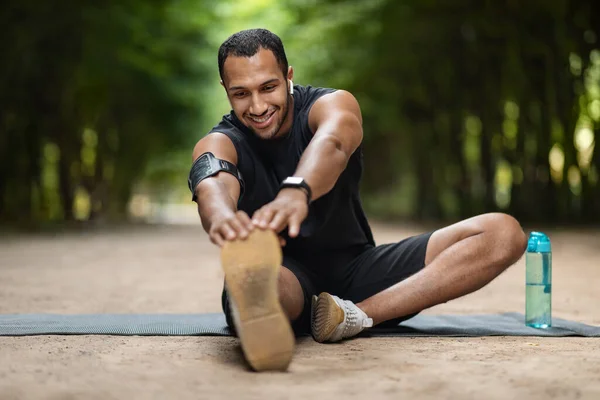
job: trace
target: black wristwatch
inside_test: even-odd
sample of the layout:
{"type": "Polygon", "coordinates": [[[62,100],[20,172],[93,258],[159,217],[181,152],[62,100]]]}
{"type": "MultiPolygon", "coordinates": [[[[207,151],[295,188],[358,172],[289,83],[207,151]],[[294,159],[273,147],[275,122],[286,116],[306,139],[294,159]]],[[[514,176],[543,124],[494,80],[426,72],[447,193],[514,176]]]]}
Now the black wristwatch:
{"type": "Polygon", "coordinates": [[[295,177],[288,177],[281,183],[280,190],[284,188],[297,188],[302,189],[306,192],[307,198],[307,203],[310,204],[312,197],[312,192],[310,187],[302,177],[295,177]]]}

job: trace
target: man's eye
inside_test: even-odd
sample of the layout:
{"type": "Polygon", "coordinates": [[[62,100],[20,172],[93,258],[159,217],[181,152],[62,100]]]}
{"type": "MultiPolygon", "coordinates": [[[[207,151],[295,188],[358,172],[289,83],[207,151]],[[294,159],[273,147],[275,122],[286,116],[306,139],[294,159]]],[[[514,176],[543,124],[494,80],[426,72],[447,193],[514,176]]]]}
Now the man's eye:
{"type": "Polygon", "coordinates": [[[236,92],[235,94],[234,92],[234,97],[239,98],[241,98],[245,96],[245,92],[236,92]]]}
{"type": "Polygon", "coordinates": [[[270,91],[274,90],[275,86],[273,85],[268,85],[270,86],[266,86],[262,89],[265,91],[270,91]]]}

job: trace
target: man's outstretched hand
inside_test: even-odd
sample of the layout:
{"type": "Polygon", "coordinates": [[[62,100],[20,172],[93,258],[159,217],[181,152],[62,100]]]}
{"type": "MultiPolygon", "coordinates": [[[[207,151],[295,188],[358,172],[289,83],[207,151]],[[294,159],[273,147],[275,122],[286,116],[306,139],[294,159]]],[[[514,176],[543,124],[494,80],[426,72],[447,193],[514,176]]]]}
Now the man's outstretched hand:
{"type": "Polygon", "coordinates": [[[289,237],[294,238],[299,234],[300,226],[308,214],[308,210],[307,195],[303,190],[295,188],[286,188],[281,190],[275,199],[262,207],[255,212],[252,218],[252,223],[256,226],[262,229],[271,229],[278,233],[287,227],[289,237]]]}
{"type": "Polygon", "coordinates": [[[238,239],[246,239],[250,233],[255,227],[247,214],[243,211],[238,211],[214,222],[211,226],[208,233],[211,241],[212,242],[220,247],[224,244],[225,241],[232,241],[238,239]]]}
{"type": "MultiPolygon", "coordinates": [[[[221,247],[227,241],[232,241],[240,239],[244,241],[257,226],[252,222],[247,214],[243,211],[238,211],[228,216],[215,221],[211,226],[208,233],[211,242],[221,247]]],[[[282,237],[279,237],[281,246],[285,246],[286,242],[282,237]]],[[[264,228],[260,227],[262,229],[269,229],[268,227],[264,228]]]]}

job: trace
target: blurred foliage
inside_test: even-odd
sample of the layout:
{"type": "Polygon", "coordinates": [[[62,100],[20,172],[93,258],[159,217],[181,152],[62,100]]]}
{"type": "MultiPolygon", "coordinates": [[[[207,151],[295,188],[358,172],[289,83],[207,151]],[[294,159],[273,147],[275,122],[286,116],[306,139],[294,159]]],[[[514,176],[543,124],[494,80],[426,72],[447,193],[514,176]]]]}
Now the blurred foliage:
{"type": "Polygon", "coordinates": [[[162,202],[190,202],[185,182],[193,144],[230,109],[220,84],[216,62],[218,46],[233,32],[252,27],[265,27],[282,36],[297,83],[348,89],[360,100],[364,119],[365,169],[362,194],[369,213],[380,216],[454,220],[487,211],[504,210],[525,221],[573,223],[600,222],[600,157],[595,149],[600,125],[600,4],[591,0],[481,1],[304,0],[142,1],[58,3],[9,2],[0,12],[3,58],[0,76],[0,222],[122,217],[133,192],[145,193],[162,202]]]}
{"type": "Polygon", "coordinates": [[[288,0],[297,13],[297,21],[286,32],[291,37],[302,37],[303,49],[294,56],[310,58],[310,83],[348,89],[360,100],[364,117],[366,170],[363,189],[366,204],[373,215],[454,220],[487,211],[502,210],[528,221],[583,223],[600,221],[600,157],[594,149],[600,126],[600,6],[599,2],[555,0],[526,2],[505,1],[402,1],[382,0],[371,2],[330,0],[320,3],[288,0]]]}
{"type": "Polygon", "coordinates": [[[209,11],[213,6],[209,1],[163,0],[150,3],[136,0],[102,2],[80,1],[72,3],[56,2],[9,1],[0,12],[3,62],[0,67],[0,220],[7,222],[86,219],[101,215],[123,216],[134,184],[142,176],[150,160],[157,157],[162,159],[190,144],[189,128],[200,123],[200,87],[206,74],[196,49],[206,47],[205,28],[212,20],[209,11]]]}

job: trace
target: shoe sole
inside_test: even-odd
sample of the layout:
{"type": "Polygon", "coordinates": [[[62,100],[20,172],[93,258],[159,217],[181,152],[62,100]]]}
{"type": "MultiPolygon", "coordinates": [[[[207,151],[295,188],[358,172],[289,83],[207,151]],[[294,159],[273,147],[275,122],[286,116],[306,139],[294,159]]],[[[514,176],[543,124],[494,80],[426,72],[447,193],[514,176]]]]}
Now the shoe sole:
{"type": "Polygon", "coordinates": [[[286,371],[291,361],[295,344],[295,339],[290,323],[279,302],[278,287],[278,280],[282,259],[281,248],[276,234],[269,230],[254,229],[247,239],[226,242],[221,251],[221,261],[228,293],[232,309],[232,315],[237,333],[246,359],[252,368],[257,371],[274,370],[286,371]]]}
{"type": "Polygon", "coordinates": [[[345,317],[344,312],[331,296],[326,293],[322,293],[318,296],[313,297],[311,316],[311,330],[313,338],[318,342],[322,343],[327,341],[331,336],[337,327],[343,322],[345,317]]]}

